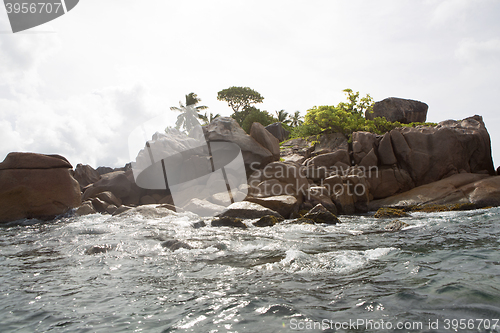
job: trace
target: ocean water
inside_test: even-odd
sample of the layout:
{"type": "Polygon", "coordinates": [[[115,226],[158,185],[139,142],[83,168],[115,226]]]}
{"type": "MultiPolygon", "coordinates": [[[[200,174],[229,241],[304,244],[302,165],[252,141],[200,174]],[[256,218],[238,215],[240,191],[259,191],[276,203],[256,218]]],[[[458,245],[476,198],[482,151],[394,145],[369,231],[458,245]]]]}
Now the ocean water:
{"type": "Polygon", "coordinates": [[[192,227],[200,218],[186,213],[159,219],[149,219],[138,216],[119,218],[96,214],[82,217],[67,217],[48,222],[28,220],[0,226],[0,332],[500,332],[500,208],[464,212],[416,213],[402,220],[410,225],[399,232],[385,232],[384,227],[389,221],[366,216],[340,216],[341,223],[335,226],[283,224],[264,228],[234,229],[226,227],[192,227]],[[184,245],[174,251],[161,245],[172,238],[184,245]]]}

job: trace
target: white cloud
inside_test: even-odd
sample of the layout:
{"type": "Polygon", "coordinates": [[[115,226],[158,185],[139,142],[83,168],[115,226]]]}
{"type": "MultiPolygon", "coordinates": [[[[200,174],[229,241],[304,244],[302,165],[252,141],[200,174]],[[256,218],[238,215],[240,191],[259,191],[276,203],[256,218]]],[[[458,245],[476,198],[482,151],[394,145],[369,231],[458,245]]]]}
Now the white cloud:
{"type": "Polygon", "coordinates": [[[469,38],[461,41],[455,53],[456,57],[460,60],[470,64],[472,63],[480,65],[487,65],[493,63],[498,65],[500,61],[500,39],[496,38],[484,41],[478,41],[469,38]]]}
{"type": "Polygon", "coordinates": [[[118,87],[105,89],[91,93],[71,97],[64,100],[43,100],[26,96],[18,101],[0,99],[0,125],[1,133],[0,156],[4,156],[11,151],[28,151],[42,153],[57,153],[66,157],[75,165],[79,163],[90,164],[95,167],[103,165],[120,166],[130,161],[127,145],[128,135],[139,122],[149,119],[152,115],[147,109],[145,100],[146,88],[140,84],[128,88],[118,87]]]}

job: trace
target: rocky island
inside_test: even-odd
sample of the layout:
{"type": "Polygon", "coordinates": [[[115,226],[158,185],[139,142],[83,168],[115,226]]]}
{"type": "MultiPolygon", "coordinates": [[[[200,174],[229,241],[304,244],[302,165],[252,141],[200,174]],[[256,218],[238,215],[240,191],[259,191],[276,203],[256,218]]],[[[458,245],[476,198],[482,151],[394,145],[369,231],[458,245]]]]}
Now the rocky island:
{"type": "MultiPolygon", "coordinates": [[[[323,223],[337,223],[336,215],[365,213],[383,208],[394,208],[403,210],[440,209],[473,209],[500,205],[500,179],[496,174],[491,155],[490,137],[481,116],[476,115],[462,120],[446,120],[434,126],[398,127],[382,135],[360,131],[352,133],[352,143],[339,133],[326,133],[317,137],[296,138],[286,141],[286,134],[279,123],[269,126],[269,130],[259,123],[254,122],[248,135],[233,118],[218,117],[202,129],[208,142],[233,142],[241,148],[248,181],[232,194],[242,200],[232,203],[222,194],[214,194],[179,205],[173,201],[168,189],[164,190],[144,189],[136,185],[132,171],[129,166],[118,170],[102,168],[94,169],[88,165],[77,164],[75,170],[63,156],[28,153],[10,153],[0,165],[0,222],[29,218],[49,219],[70,212],[80,215],[97,213],[118,215],[145,204],[164,213],[196,210],[204,215],[248,219],[263,218],[276,224],[285,219],[323,223]]],[[[402,122],[425,121],[428,106],[419,102],[391,98],[374,104],[374,115],[402,122]]]]}

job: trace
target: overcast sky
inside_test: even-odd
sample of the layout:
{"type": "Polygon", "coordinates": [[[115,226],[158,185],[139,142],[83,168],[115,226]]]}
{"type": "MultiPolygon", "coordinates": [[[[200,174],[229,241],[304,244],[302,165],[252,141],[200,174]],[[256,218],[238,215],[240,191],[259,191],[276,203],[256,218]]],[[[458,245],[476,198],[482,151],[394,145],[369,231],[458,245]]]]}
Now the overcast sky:
{"type": "Polygon", "coordinates": [[[368,93],[377,101],[389,97],[416,99],[429,104],[428,121],[437,122],[448,119],[460,119],[477,114],[482,115],[492,138],[494,160],[500,164],[500,117],[498,100],[500,89],[500,0],[480,0],[300,1],[234,1],[82,0],[71,12],[53,21],[23,33],[12,34],[4,6],[0,7],[0,161],[12,150],[62,154],[75,166],[79,163],[120,167],[131,160],[127,146],[128,137],[133,128],[159,114],[166,114],[170,120],[160,127],[173,125],[177,114],[169,109],[191,92],[197,93],[210,112],[231,115],[228,105],[215,99],[218,91],[231,86],[248,86],[262,94],[266,100],[257,107],[272,112],[283,109],[290,113],[298,110],[304,115],[307,109],[317,105],[334,105],[344,100],[343,89],[350,88],[364,95],[368,93]]]}

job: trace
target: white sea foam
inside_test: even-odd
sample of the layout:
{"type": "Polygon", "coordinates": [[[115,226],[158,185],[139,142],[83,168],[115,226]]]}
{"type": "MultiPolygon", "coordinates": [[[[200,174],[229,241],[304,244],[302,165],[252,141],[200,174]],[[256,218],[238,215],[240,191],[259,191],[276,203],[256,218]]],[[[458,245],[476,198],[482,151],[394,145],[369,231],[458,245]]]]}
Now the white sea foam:
{"type": "Polygon", "coordinates": [[[332,272],[340,274],[344,273],[348,273],[364,267],[370,262],[378,259],[388,254],[393,251],[397,251],[397,248],[390,247],[388,248],[378,248],[361,251],[349,250],[334,251],[330,252],[314,254],[308,254],[302,251],[295,249],[290,249],[286,251],[286,257],[277,263],[270,263],[260,266],[259,268],[270,270],[278,269],[295,273],[313,273],[332,272]]]}

